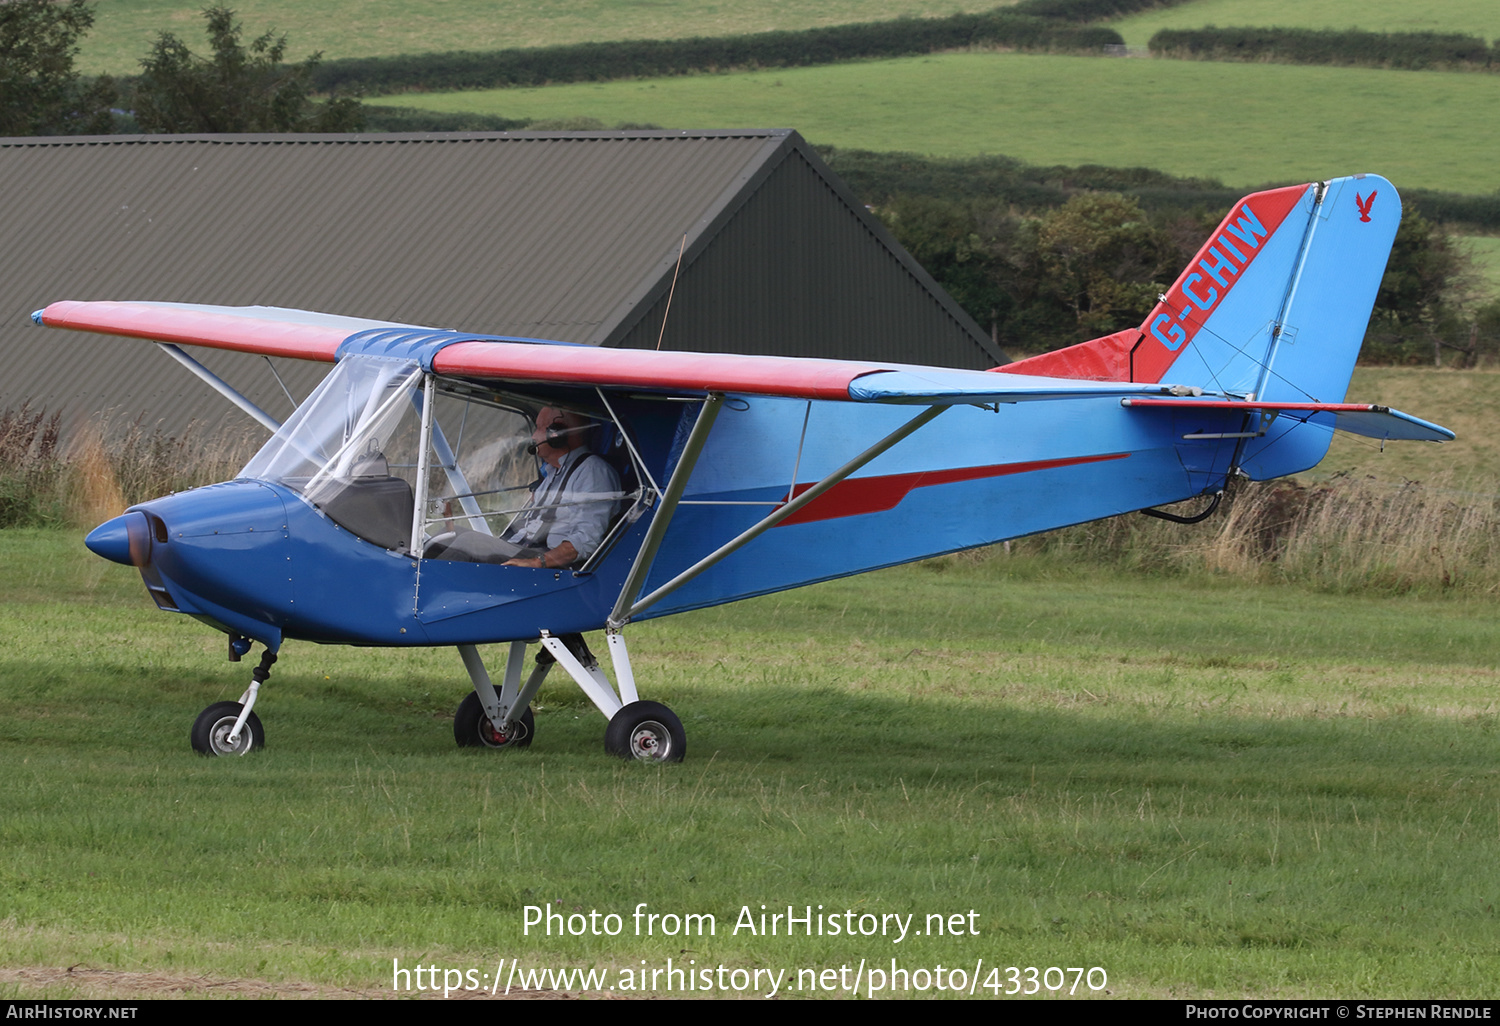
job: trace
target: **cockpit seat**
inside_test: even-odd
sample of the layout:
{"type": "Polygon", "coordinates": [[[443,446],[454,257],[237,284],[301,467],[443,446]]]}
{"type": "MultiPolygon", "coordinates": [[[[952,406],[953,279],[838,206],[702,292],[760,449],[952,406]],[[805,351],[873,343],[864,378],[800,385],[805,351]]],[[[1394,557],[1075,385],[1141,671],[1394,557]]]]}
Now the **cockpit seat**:
{"type": "Polygon", "coordinates": [[[390,475],[385,457],[377,454],[365,458],[336,492],[319,501],[318,506],[331,520],[360,537],[388,549],[404,551],[408,548],[411,532],[414,501],[411,485],[405,480],[390,475]]]}

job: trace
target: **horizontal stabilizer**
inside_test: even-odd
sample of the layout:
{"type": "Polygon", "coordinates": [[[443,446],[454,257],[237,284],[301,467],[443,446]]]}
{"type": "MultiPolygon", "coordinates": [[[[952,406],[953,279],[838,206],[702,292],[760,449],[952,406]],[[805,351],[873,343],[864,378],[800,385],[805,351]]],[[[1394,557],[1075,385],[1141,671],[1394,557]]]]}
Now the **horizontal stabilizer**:
{"type": "Polygon", "coordinates": [[[1143,409],[1198,409],[1237,413],[1261,412],[1288,416],[1298,420],[1331,421],[1330,427],[1350,433],[1385,440],[1451,441],[1457,436],[1450,430],[1397,410],[1373,404],[1337,403],[1249,402],[1209,399],[1146,398],[1124,398],[1121,405],[1143,409]]]}
{"type": "Polygon", "coordinates": [[[956,369],[910,367],[868,373],[851,382],[848,390],[850,398],[858,401],[918,405],[984,404],[1042,400],[1155,395],[1169,394],[1169,389],[1152,383],[1089,381],[990,371],[971,371],[956,369]]]}

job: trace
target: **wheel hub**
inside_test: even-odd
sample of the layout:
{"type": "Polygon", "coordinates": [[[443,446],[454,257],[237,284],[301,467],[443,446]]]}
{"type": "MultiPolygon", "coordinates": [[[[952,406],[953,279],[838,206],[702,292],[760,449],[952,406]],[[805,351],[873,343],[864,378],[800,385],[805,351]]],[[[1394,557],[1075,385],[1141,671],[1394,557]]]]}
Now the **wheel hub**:
{"type": "Polygon", "coordinates": [[[486,718],[481,720],[480,727],[480,739],[486,746],[498,748],[512,745],[526,737],[527,731],[525,725],[518,721],[513,723],[505,730],[498,729],[490,720],[486,718]]]}
{"type": "Polygon", "coordinates": [[[231,745],[229,738],[238,716],[225,716],[215,722],[210,732],[210,743],[216,755],[245,755],[251,748],[254,739],[248,723],[242,728],[236,742],[231,745]]]}
{"type": "Polygon", "coordinates": [[[671,740],[670,733],[664,725],[656,721],[646,721],[637,726],[630,735],[630,750],[633,758],[644,761],[665,761],[671,754],[671,740]]]}

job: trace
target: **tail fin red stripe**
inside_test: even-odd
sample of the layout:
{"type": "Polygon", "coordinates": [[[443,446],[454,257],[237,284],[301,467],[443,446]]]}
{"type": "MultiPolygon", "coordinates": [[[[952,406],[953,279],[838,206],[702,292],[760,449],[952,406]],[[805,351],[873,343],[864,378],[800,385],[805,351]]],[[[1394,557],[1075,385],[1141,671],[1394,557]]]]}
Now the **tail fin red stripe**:
{"type": "Polygon", "coordinates": [[[1253,194],[1241,201],[1219,226],[1140,328],[1145,336],[1132,355],[1132,381],[1159,383],[1186,344],[1191,344],[1200,327],[1259,254],[1263,243],[1280,228],[1282,222],[1312,186],[1302,185],[1253,194]]]}
{"type": "Polygon", "coordinates": [[[1264,242],[1274,234],[1312,185],[1300,185],[1253,194],[1238,202],[1140,327],[996,368],[1005,372],[1093,380],[1160,382],[1183,349],[1192,342],[1202,324],[1217,307],[1262,250],[1264,242]]]}

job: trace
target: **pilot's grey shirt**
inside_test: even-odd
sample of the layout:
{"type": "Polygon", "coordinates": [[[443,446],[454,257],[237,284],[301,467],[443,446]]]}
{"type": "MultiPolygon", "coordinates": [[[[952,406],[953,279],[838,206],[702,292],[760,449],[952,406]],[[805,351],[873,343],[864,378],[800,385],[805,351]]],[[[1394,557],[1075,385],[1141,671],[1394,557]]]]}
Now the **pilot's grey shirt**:
{"type": "Polygon", "coordinates": [[[506,533],[507,537],[524,545],[554,549],[565,541],[572,542],[580,561],[591,555],[603,541],[621,496],[619,475],[608,462],[584,447],[569,451],[533,493],[532,504],[534,512],[523,513],[506,533]]]}

